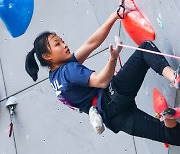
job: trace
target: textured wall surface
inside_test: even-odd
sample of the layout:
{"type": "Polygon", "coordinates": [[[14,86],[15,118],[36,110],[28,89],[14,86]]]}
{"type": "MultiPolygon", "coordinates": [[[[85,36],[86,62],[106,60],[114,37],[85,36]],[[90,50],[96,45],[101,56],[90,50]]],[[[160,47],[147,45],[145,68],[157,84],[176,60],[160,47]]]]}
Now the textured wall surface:
{"type": "MultiPolygon", "coordinates": [[[[53,0],[35,0],[35,8],[32,20],[28,29],[25,34],[15,39],[11,37],[2,21],[0,21],[0,91],[0,134],[1,138],[0,143],[0,154],[85,154],[83,153],[92,154],[148,154],[179,154],[180,147],[172,146],[168,149],[161,143],[145,139],[130,136],[122,132],[115,134],[107,129],[102,135],[96,135],[91,126],[87,115],[78,113],[71,110],[59,102],[50,86],[48,79],[48,69],[41,68],[39,74],[39,79],[35,84],[26,73],[24,67],[25,56],[32,48],[35,37],[41,32],[45,30],[54,31],[63,38],[73,52],[101,25],[102,25],[112,12],[116,10],[118,4],[117,0],[75,0],[71,1],[53,0]],[[14,126],[13,134],[11,138],[8,137],[10,118],[9,113],[5,106],[8,97],[13,95],[17,98],[18,103],[13,120],[14,126]]],[[[180,56],[179,30],[180,22],[180,1],[176,0],[134,0],[138,8],[154,28],[156,35],[155,43],[162,52],[180,56]]],[[[152,104],[152,88],[157,87],[167,100],[169,106],[179,105],[180,94],[174,89],[170,87],[168,81],[151,70],[150,69],[136,99],[139,107],[146,112],[154,116],[152,104]]],[[[120,29],[120,23],[118,20],[113,27],[108,37],[104,42],[94,53],[101,51],[110,45],[110,43],[114,44],[114,36],[120,34],[121,38],[125,44],[129,45],[136,46],[129,37],[122,27],[120,29]]],[[[109,57],[109,50],[104,51],[85,61],[85,65],[99,72],[105,65],[109,57]]],[[[123,65],[134,50],[123,49],[121,56],[123,65]]],[[[173,59],[166,58],[175,70],[180,62],[173,59]]]]}

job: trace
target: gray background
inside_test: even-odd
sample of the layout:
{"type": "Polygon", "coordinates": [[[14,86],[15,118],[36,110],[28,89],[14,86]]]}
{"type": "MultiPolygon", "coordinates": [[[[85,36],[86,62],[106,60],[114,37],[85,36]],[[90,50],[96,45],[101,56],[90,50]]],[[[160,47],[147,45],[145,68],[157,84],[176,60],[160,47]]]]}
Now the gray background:
{"type": "MultiPolygon", "coordinates": [[[[34,83],[26,73],[24,67],[25,56],[32,48],[35,37],[41,32],[45,30],[54,31],[64,39],[71,49],[71,51],[75,51],[100,25],[102,25],[112,12],[116,10],[118,4],[117,0],[74,0],[70,1],[64,0],[35,0],[35,8],[32,20],[28,29],[25,34],[15,39],[11,37],[2,21],[0,21],[0,77],[0,136],[0,154],[96,154],[96,153],[109,154],[179,154],[180,148],[172,146],[168,149],[161,143],[145,139],[130,136],[122,132],[114,134],[107,129],[101,136],[95,134],[91,126],[87,115],[78,113],[69,109],[58,101],[47,79],[48,75],[48,69],[44,68],[40,69],[38,82],[34,83]],[[17,98],[18,103],[13,121],[14,125],[13,135],[10,139],[8,135],[10,120],[9,113],[5,106],[8,97],[13,95],[17,98]]],[[[179,46],[180,47],[179,39],[180,13],[179,15],[180,4],[180,0],[135,0],[136,5],[153,27],[156,34],[156,40],[154,41],[162,52],[173,54],[180,56],[179,46]],[[161,21],[162,26],[157,22],[161,21]]],[[[157,87],[167,100],[169,105],[172,107],[179,104],[179,94],[175,89],[170,87],[167,80],[150,70],[147,75],[138,95],[137,100],[138,106],[149,114],[154,115],[152,104],[152,88],[157,87]]],[[[121,30],[121,38],[125,44],[129,45],[136,46],[127,35],[123,28],[120,29],[120,23],[118,20],[113,27],[108,37],[100,47],[94,52],[98,52],[108,47],[110,43],[114,43],[114,36],[119,34],[121,30]]],[[[107,50],[85,61],[85,65],[99,72],[107,62],[109,55],[109,51],[107,50]]],[[[121,56],[123,65],[129,56],[133,53],[133,50],[127,49],[123,49],[121,56]]],[[[174,59],[166,58],[175,70],[180,63],[174,59]]]]}

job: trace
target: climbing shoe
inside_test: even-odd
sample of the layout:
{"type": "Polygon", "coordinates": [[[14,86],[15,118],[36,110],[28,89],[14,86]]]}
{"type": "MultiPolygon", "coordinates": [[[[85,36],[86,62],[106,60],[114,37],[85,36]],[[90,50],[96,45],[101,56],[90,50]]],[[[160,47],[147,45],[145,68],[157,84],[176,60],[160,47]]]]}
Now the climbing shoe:
{"type": "Polygon", "coordinates": [[[176,114],[176,110],[171,108],[166,108],[162,113],[163,116],[166,116],[171,117],[176,114]]]}
{"type": "Polygon", "coordinates": [[[179,119],[180,117],[180,107],[175,107],[177,108],[166,108],[160,115],[161,118],[166,119],[179,119]]]}

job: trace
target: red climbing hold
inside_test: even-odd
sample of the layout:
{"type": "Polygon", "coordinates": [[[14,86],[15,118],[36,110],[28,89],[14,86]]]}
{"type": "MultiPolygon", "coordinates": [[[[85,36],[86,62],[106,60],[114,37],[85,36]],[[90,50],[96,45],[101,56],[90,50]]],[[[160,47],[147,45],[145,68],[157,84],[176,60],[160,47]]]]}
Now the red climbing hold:
{"type": "Polygon", "coordinates": [[[164,146],[167,148],[169,148],[169,144],[168,143],[164,143],[164,146]]]}
{"type": "MultiPolygon", "coordinates": [[[[134,41],[137,45],[143,44],[142,43],[146,40],[154,40],[155,38],[155,34],[153,29],[149,22],[147,21],[139,11],[135,5],[135,7],[136,9],[127,14],[127,15],[122,21],[122,23],[124,27],[129,35],[134,41]]],[[[133,0],[126,0],[125,3],[125,5],[128,4],[132,5],[135,4],[133,0]]]]}
{"type": "Polygon", "coordinates": [[[159,91],[155,88],[153,90],[153,103],[154,111],[158,114],[162,113],[162,111],[164,111],[167,107],[168,109],[168,107],[167,103],[165,99],[159,91]]]}
{"type": "MultiPolygon", "coordinates": [[[[167,103],[165,99],[159,91],[155,88],[153,90],[153,104],[154,110],[156,113],[156,114],[160,115],[164,110],[168,108],[168,107],[167,103]]],[[[169,146],[169,144],[168,143],[164,143],[164,145],[167,149],[169,146]]]]}

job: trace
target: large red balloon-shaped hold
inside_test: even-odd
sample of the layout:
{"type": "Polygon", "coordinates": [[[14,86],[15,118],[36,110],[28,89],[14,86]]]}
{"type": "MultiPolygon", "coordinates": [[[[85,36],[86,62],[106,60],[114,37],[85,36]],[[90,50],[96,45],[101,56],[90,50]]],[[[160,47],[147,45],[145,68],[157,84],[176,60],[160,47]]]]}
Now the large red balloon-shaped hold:
{"type": "MultiPolygon", "coordinates": [[[[127,14],[127,15],[122,21],[122,23],[125,29],[134,42],[138,45],[142,44],[144,41],[149,40],[154,40],[155,38],[155,33],[151,25],[150,24],[143,16],[135,6],[136,9],[127,14]]],[[[126,4],[133,4],[135,5],[133,0],[126,0],[125,3],[126,4]]]]}

